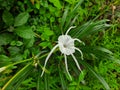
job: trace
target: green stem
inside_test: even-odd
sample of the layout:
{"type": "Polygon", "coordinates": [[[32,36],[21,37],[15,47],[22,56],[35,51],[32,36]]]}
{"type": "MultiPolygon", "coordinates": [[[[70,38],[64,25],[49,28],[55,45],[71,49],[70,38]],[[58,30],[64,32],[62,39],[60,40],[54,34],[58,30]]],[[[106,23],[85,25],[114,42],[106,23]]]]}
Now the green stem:
{"type": "Polygon", "coordinates": [[[19,64],[25,62],[33,60],[31,59],[33,58],[28,58],[30,59],[22,60],[19,62],[18,62],[5,66],[5,67],[9,68],[7,67],[13,66],[17,64],[19,64]]]}

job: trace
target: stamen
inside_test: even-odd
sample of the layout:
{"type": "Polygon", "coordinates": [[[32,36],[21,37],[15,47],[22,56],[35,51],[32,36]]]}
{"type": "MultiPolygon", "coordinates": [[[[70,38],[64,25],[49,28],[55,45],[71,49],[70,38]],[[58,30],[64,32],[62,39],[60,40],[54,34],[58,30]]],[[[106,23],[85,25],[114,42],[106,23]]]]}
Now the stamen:
{"type": "Polygon", "coordinates": [[[68,70],[67,59],[66,55],[64,54],[65,61],[65,65],[67,73],[71,80],[72,80],[72,78],[68,70]]]}
{"type": "Polygon", "coordinates": [[[45,61],[43,69],[41,76],[42,77],[44,73],[47,62],[48,61],[50,57],[53,52],[59,45],[57,45],[59,44],[55,45],[48,55],[45,61]]]}
{"type": "Polygon", "coordinates": [[[71,29],[77,27],[75,26],[71,26],[67,31],[65,35],[67,35],[71,29]]]}

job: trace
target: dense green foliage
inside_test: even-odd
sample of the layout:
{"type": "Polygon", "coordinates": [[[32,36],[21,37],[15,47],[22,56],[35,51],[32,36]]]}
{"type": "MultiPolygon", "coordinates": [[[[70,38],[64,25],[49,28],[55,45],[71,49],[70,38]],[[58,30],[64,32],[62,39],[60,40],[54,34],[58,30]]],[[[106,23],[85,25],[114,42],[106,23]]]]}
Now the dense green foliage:
{"type": "Polygon", "coordinates": [[[119,7],[120,1],[118,0],[86,0],[0,0],[0,61],[0,90],[61,90],[106,90],[104,89],[113,90],[120,90],[120,63],[119,59],[120,55],[120,30],[119,32],[120,26],[120,13],[119,7]],[[73,80],[70,80],[66,72],[64,61],[64,57],[60,53],[58,48],[50,58],[43,77],[40,77],[43,67],[45,59],[49,52],[54,46],[56,43],[58,36],[65,32],[71,26],[76,26],[76,29],[71,30],[70,35],[73,37],[78,38],[84,41],[85,45],[80,45],[76,42],[76,46],[80,48],[84,56],[84,60],[81,60],[79,53],[76,52],[75,55],[82,68],[84,74],[81,74],[77,68],[71,57],[68,57],[68,62],[69,70],[72,76],[73,80]]]}

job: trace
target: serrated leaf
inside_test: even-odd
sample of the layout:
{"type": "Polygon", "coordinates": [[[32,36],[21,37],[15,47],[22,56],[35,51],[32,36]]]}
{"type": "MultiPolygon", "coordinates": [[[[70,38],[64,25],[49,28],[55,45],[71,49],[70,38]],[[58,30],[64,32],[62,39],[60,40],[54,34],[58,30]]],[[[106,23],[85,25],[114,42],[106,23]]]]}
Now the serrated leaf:
{"type": "Polygon", "coordinates": [[[26,39],[29,39],[34,37],[34,32],[33,32],[31,27],[25,26],[21,26],[23,27],[19,27],[15,29],[15,33],[19,36],[26,39]]]}
{"type": "Polygon", "coordinates": [[[24,39],[24,43],[26,48],[28,48],[32,47],[35,41],[34,38],[29,38],[31,39],[24,39]]]}
{"type": "Polygon", "coordinates": [[[12,35],[8,33],[4,33],[0,35],[0,45],[5,45],[9,44],[12,40],[13,39],[13,35],[12,35]]]}
{"type": "Polygon", "coordinates": [[[7,11],[4,11],[2,17],[3,21],[8,25],[9,25],[9,26],[13,24],[14,20],[14,19],[11,13],[7,11]]]}
{"type": "Polygon", "coordinates": [[[26,12],[22,12],[24,13],[20,13],[15,19],[14,27],[15,26],[19,26],[24,25],[27,21],[29,17],[29,14],[26,12]]]}

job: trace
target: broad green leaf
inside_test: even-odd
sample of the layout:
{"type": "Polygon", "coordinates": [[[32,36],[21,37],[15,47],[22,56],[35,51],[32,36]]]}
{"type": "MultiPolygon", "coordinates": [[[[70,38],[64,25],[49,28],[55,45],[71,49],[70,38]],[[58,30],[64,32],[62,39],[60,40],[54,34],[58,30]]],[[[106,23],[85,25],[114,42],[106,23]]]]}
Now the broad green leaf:
{"type": "Polygon", "coordinates": [[[2,90],[17,90],[18,86],[20,86],[20,85],[25,78],[30,74],[33,69],[33,65],[32,67],[31,63],[28,64],[15,74],[3,87],[2,90]]]}
{"type": "Polygon", "coordinates": [[[11,25],[13,24],[14,20],[14,19],[11,13],[5,10],[3,13],[2,18],[5,23],[10,26],[11,25]]]}
{"type": "Polygon", "coordinates": [[[44,28],[44,33],[48,36],[50,36],[54,34],[55,33],[48,28],[44,28]]]}
{"type": "Polygon", "coordinates": [[[20,52],[20,48],[19,48],[15,46],[14,47],[10,46],[8,49],[9,52],[11,56],[13,56],[19,53],[20,52]]]}
{"type": "Polygon", "coordinates": [[[28,48],[32,47],[35,41],[34,38],[29,38],[31,39],[24,39],[24,44],[26,48],[28,48]]]}
{"type": "Polygon", "coordinates": [[[61,4],[59,0],[49,0],[52,4],[53,2],[53,5],[59,9],[63,8],[62,7],[61,4]]]}
{"type": "Polygon", "coordinates": [[[36,3],[35,5],[37,9],[40,9],[40,3],[36,3]]]}
{"type": "Polygon", "coordinates": [[[13,35],[12,35],[8,33],[2,33],[4,34],[0,34],[0,45],[5,45],[9,44],[12,40],[13,39],[13,35]]]}
{"type": "Polygon", "coordinates": [[[29,39],[34,37],[34,32],[33,32],[31,27],[26,26],[23,26],[19,27],[15,29],[15,33],[19,36],[26,39],[29,39]]]}
{"type": "Polygon", "coordinates": [[[5,55],[0,55],[0,67],[2,67],[11,63],[10,61],[11,59],[5,55]]]}
{"type": "Polygon", "coordinates": [[[15,19],[14,27],[15,26],[19,26],[24,25],[27,21],[29,17],[29,14],[26,12],[22,12],[24,13],[20,13],[15,19]]]}
{"type": "Polygon", "coordinates": [[[41,46],[43,48],[45,48],[51,44],[52,43],[45,41],[47,42],[42,42],[38,45],[41,46]]]}

